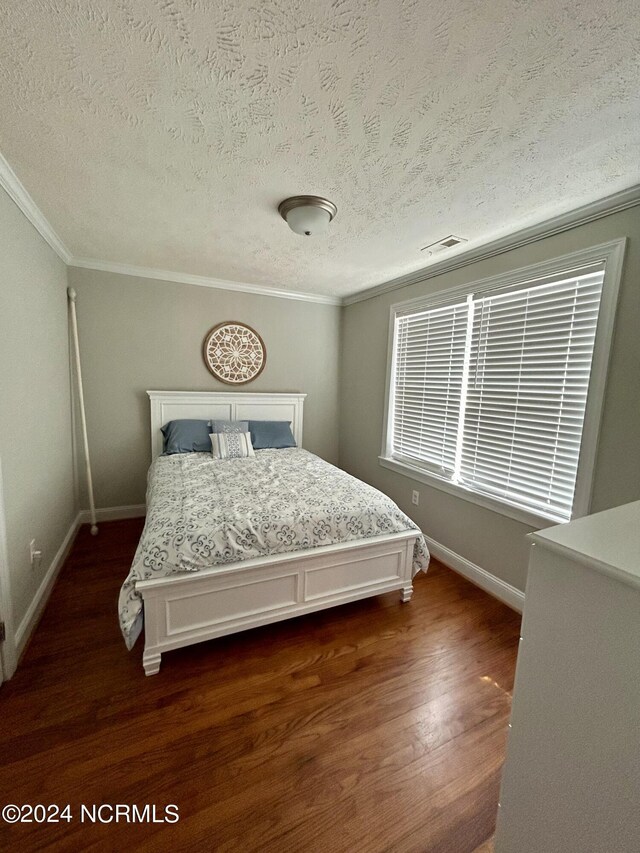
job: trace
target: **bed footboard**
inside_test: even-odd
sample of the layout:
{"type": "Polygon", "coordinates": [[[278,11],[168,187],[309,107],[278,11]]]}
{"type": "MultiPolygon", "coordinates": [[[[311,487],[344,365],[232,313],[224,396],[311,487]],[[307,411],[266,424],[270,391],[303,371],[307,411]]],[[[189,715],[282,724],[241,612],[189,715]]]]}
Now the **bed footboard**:
{"type": "Polygon", "coordinates": [[[143,664],[146,675],[158,674],[162,653],[210,639],[399,589],[403,603],[411,599],[413,547],[418,534],[414,530],[341,545],[333,545],[309,551],[247,561],[187,575],[180,575],[138,582],[136,586],[144,599],[145,641],[143,664]]]}

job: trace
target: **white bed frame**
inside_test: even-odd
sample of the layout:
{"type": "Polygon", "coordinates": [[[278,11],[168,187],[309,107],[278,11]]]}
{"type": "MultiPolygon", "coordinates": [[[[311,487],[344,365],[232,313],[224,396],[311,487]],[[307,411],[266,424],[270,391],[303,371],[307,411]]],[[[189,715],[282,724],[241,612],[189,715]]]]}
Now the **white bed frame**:
{"type": "MultiPolygon", "coordinates": [[[[158,674],[162,653],[198,642],[395,590],[402,590],[402,602],[408,602],[412,594],[412,562],[416,531],[407,531],[350,543],[316,548],[305,551],[243,561],[185,575],[178,575],[136,582],[144,601],[145,641],[143,664],[146,675],[158,674]]],[[[151,404],[151,442],[153,459],[162,452],[161,426],[172,419],[191,418],[290,420],[298,447],[302,444],[304,394],[222,392],[148,391],[151,404]]]]}

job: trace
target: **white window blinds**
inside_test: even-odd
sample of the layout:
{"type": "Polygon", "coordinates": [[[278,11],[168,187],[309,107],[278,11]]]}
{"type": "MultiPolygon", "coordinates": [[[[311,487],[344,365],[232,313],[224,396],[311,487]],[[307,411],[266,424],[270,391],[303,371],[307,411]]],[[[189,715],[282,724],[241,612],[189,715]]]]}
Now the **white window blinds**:
{"type": "Polygon", "coordinates": [[[509,288],[468,294],[466,301],[411,310],[396,316],[391,404],[392,408],[390,449],[393,458],[416,465],[471,490],[560,521],[571,517],[585,410],[604,272],[603,264],[591,268],[509,288]]]}
{"type": "Polygon", "coordinates": [[[396,332],[396,354],[393,420],[394,451],[398,456],[411,460],[439,473],[453,473],[455,464],[457,436],[462,395],[468,309],[465,301],[398,317],[396,332]]]}

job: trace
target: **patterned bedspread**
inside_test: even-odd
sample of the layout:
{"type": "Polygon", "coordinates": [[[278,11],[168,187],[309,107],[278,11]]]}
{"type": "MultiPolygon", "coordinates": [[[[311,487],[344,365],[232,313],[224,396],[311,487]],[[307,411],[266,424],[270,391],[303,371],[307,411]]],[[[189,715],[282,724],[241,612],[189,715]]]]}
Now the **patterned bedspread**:
{"type": "MultiPolygon", "coordinates": [[[[120,625],[128,648],[132,648],[142,629],[142,597],[135,587],[137,580],[203,570],[219,565],[259,557],[303,550],[419,528],[387,496],[305,450],[293,448],[257,451],[254,458],[217,460],[208,453],[192,453],[158,457],[151,466],[148,479],[146,524],[129,574],[121,590],[119,602],[120,625]]],[[[421,534],[414,547],[414,570],[427,569],[430,556],[421,534]]]]}

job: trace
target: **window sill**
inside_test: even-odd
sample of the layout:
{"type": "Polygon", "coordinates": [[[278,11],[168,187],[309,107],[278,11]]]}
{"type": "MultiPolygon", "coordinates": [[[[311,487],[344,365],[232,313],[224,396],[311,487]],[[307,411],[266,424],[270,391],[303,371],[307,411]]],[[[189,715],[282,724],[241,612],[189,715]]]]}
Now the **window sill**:
{"type": "Polygon", "coordinates": [[[506,503],[491,497],[474,492],[461,485],[453,483],[435,474],[388,457],[379,456],[379,462],[381,466],[394,471],[412,479],[476,504],[539,530],[563,523],[562,521],[544,516],[535,512],[506,503]]]}

